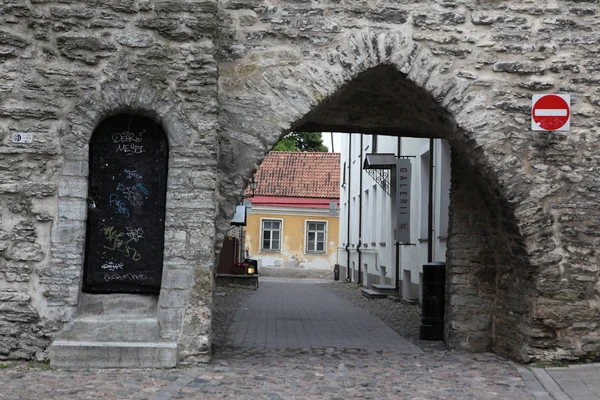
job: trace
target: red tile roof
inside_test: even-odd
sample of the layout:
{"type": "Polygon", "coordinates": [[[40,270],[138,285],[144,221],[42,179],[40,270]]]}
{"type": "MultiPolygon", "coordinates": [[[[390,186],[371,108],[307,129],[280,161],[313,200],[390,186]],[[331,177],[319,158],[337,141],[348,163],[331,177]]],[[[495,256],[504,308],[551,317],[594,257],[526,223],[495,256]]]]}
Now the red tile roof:
{"type": "Polygon", "coordinates": [[[271,196],[339,199],[340,179],[340,153],[312,152],[273,152],[268,153],[256,173],[255,178],[258,184],[254,195],[271,196]]]}

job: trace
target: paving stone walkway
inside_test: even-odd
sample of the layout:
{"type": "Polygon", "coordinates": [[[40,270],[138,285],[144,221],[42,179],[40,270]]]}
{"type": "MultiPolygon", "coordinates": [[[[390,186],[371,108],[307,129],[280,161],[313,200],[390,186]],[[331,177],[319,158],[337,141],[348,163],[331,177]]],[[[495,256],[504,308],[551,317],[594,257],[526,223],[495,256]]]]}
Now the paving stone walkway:
{"type": "MultiPolygon", "coordinates": [[[[467,354],[431,347],[415,352],[403,352],[402,347],[408,342],[398,335],[399,330],[403,335],[415,331],[401,326],[413,320],[414,308],[405,310],[409,316],[397,317],[397,302],[362,300],[355,286],[339,282],[323,284],[301,283],[264,280],[257,291],[232,288],[219,288],[215,300],[215,344],[213,361],[208,365],[190,368],[161,369],[77,370],[54,370],[41,363],[0,363],[0,399],[148,399],[157,400],[180,399],[307,399],[392,399],[427,400],[450,399],[500,399],[505,400],[595,399],[599,397],[572,397],[590,395],[581,385],[597,394],[598,370],[595,365],[558,369],[529,369],[492,354],[467,354]],[[253,333],[254,341],[242,340],[242,346],[236,346],[233,342],[247,308],[261,312],[282,302],[297,312],[323,313],[322,309],[332,305],[351,307],[355,323],[367,321],[361,312],[366,312],[369,317],[385,321],[394,332],[381,340],[381,349],[327,346],[327,342],[321,342],[318,348],[270,348],[268,336],[258,336],[258,330],[253,333]],[[284,300],[287,295],[294,297],[303,292],[302,302],[284,300]],[[388,341],[399,339],[400,348],[389,345],[388,341]]],[[[306,324],[305,334],[316,334],[315,345],[323,336],[312,324],[306,324]]],[[[317,325],[333,326],[334,322],[324,321],[326,311],[320,318],[310,317],[317,325]]],[[[422,347],[417,338],[412,337],[407,345],[422,347]]],[[[292,320],[292,328],[298,328],[297,323],[292,320]]],[[[352,340],[359,340],[360,332],[352,340]]]]}
{"type": "Polygon", "coordinates": [[[523,368],[519,368],[524,380],[532,391],[536,400],[600,400],[600,363],[591,363],[589,364],[579,364],[562,367],[534,367],[527,369],[523,368]]]}
{"type": "Polygon", "coordinates": [[[379,319],[332,294],[320,285],[300,283],[292,281],[263,281],[255,295],[249,298],[237,311],[227,332],[228,344],[240,347],[292,349],[315,349],[333,347],[372,350],[389,350],[407,354],[420,353],[420,349],[409,341],[398,334],[379,319]]]}

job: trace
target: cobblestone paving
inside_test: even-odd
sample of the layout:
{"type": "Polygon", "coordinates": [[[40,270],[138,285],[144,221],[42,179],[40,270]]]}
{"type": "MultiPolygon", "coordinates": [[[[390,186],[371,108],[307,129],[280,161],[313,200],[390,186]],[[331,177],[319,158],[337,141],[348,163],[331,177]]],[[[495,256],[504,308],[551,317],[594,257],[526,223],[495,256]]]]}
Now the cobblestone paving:
{"type": "Polygon", "coordinates": [[[323,285],[331,292],[343,299],[351,303],[356,307],[363,309],[382,320],[400,335],[409,340],[418,346],[424,351],[437,351],[446,350],[446,347],[442,341],[423,341],[419,339],[419,328],[421,320],[421,305],[407,305],[385,299],[371,300],[361,295],[360,289],[356,284],[341,282],[329,281],[323,285]]]}
{"type": "MultiPolygon", "coordinates": [[[[422,400],[453,399],[489,399],[524,400],[533,399],[513,363],[491,354],[466,354],[434,349],[415,355],[405,355],[383,351],[372,351],[331,348],[318,350],[310,349],[280,350],[273,349],[237,348],[228,345],[223,339],[226,328],[235,312],[254,291],[227,287],[218,289],[215,298],[215,344],[213,362],[209,365],[191,368],[161,369],[79,370],[50,370],[45,364],[10,363],[0,364],[0,399],[149,399],[156,400],[179,399],[345,399],[399,399],[422,400]]],[[[400,304],[382,300],[376,302],[362,299],[353,285],[332,282],[325,285],[335,294],[362,306],[377,316],[387,315],[389,326],[411,332],[406,324],[415,318],[393,316],[394,310],[400,304]]]]}

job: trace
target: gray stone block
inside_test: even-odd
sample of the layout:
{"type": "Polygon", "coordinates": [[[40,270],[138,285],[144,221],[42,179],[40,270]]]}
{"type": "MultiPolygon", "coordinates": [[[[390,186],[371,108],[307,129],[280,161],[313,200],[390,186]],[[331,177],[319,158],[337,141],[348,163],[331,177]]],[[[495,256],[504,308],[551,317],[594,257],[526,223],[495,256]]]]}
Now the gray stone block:
{"type": "Polygon", "coordinates": [[[111,343],[55,340],[52,344],[49,351],[50,365],[54,367],[71,368],[166,368],[177,366],[177,342],[115,342],[111,343]]]}

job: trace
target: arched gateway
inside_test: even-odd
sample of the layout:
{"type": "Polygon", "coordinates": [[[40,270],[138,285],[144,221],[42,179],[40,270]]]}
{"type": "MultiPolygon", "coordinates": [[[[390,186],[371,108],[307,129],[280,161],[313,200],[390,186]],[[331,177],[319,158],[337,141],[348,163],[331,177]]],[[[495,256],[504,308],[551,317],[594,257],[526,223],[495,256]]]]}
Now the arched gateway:
{"type": "Polygon", "coordinates": [[[2,6],[2,52],[0,68],[0,129],[3,133],[0,192],[0,324],[0,358],[44,358],[49,350],[55,365],[103,365],[109,361],[91,358],[100,353],[125,365],[170,365],[210,360],[214,260],[244,187],[266,153],[287,132],[300,129],[446,138],[453,149],[447,285],[446,341],[450,347],[479,351],[492,350],[523,361],[598,357],[599,324],[597,247],[597,117],[596,40],[587,29],[598,21],[596,4],[565,1],[565,8],[500,2],[354,2],[205,1],[99,3],[93,6],[38,3],[2,6]],[[86,230],[95,225],[89,205],[95,201],[89,148],[93,132],[107,119],[122,115],[142,116],[163,129],[169,146],[164,219],[163,268],[157,295],[93,294],[84,275],[86,230]],[[549,135],[530,131],[530,95],[542,92],[570,92],[573,100],[571,132],[549,135]],[[126,327],[112,339],[92,343],[111,318],[126,327]],[[79,346],[78,364],[66,353],[79,346]],[[87,337],[72,333],[92,331],[87,337]],[[146,359],[135,348],[145,349],[146,359]]]}

